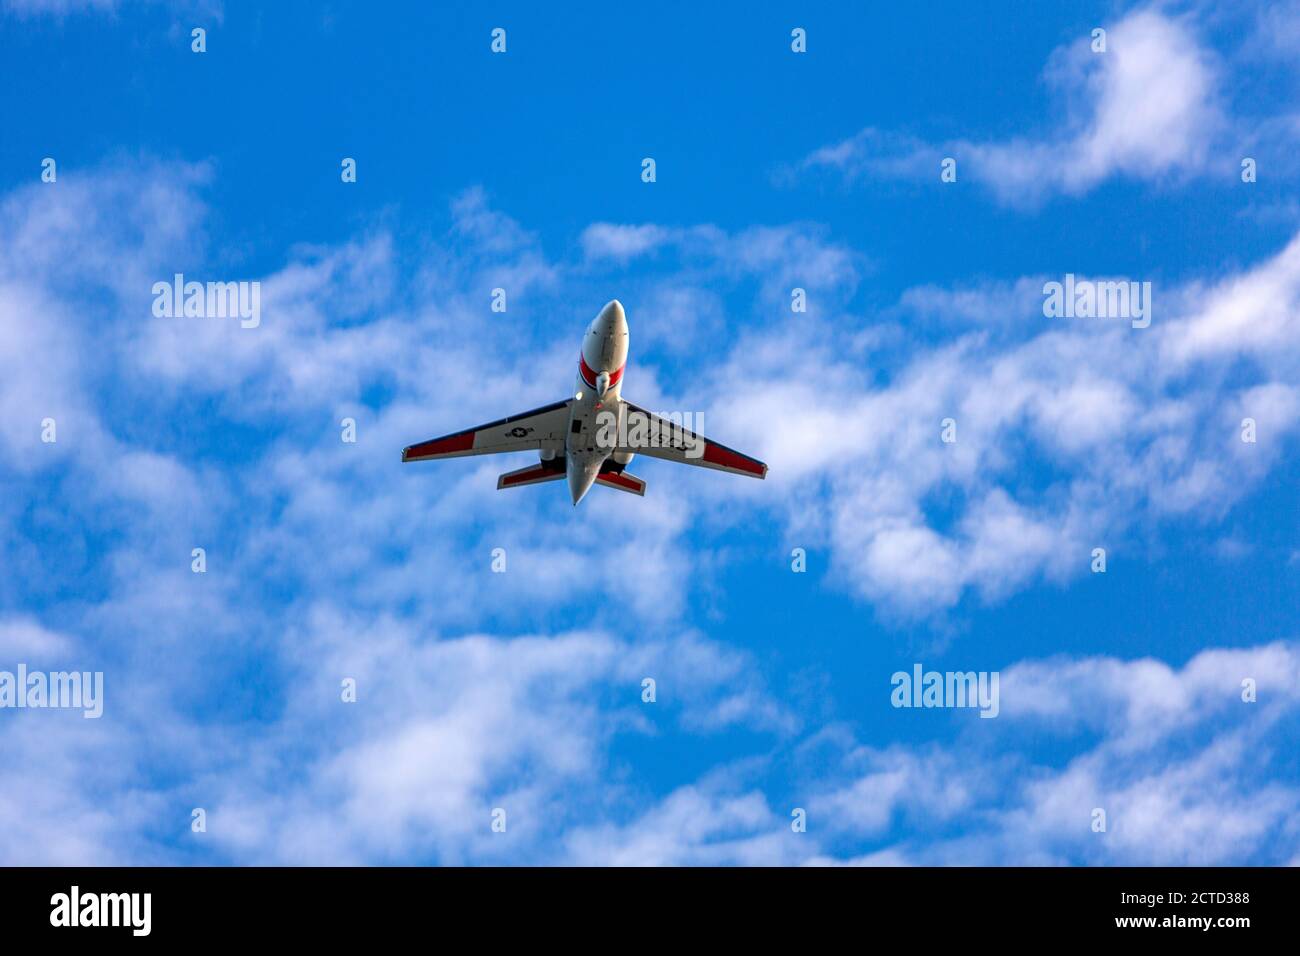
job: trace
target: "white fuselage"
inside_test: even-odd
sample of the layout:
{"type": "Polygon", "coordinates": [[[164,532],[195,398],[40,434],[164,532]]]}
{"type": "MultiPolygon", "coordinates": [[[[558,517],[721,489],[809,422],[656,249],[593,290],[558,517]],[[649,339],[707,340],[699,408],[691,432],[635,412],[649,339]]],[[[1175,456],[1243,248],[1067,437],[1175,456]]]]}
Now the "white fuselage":
{"type": "Polygon", "coordinates": [[[584,336],[565,447],[567,476],[572,498],[575,505],[593,484],[605,461],[615,449],[597,441],[598,425],[597,416],[603,411],[619,415],[621,386],[628,353],[628,328],[624,309],[616,299],[606,304],[589,326],[584,336]]]}

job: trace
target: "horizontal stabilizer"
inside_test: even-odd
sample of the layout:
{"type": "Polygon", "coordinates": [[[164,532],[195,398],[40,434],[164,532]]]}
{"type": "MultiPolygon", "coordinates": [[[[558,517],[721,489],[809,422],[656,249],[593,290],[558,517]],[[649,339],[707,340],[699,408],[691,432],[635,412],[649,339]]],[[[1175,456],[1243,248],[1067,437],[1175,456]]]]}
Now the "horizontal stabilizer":
{"type": "Polygon", "coordinates": [[[599,474],[596,479],[597,484],[634,494],[644,496],[646,485],[645,481],[626,471],[618,472],[609,471],[599,474]]]}
{"type": "Polygon", "coordinates": [[[557,459],[552,462],[544,462],[504,474],[499,477],[497,486],[498,490],[558,480],[564,478],[566,473],[564,469],[562,459],[557,459]]]}

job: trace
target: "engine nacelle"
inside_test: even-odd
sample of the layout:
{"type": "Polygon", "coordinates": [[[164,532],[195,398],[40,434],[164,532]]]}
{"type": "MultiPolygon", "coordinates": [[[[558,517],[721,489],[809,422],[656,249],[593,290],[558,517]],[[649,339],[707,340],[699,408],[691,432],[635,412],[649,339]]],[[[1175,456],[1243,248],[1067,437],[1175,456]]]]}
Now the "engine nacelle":
{"type": "Polygon", "coordinates": [[[633,452],[620,450],[613,453],[611,457],[614,462],[620,465],[626,465],[631,462],[635,455],[633,452]]]}
{"type": "Polygon", "coordinates": [[[540,459],[545,462],[552,461],[557,457],[558,451],[553,448],[542,448],[540,451],[540,459]]]}

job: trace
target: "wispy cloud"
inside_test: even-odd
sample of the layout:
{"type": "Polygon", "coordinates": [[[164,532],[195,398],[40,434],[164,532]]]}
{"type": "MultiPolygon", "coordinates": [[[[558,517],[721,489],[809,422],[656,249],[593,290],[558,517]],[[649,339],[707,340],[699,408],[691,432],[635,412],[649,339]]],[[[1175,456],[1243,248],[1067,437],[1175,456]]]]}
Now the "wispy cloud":
{"type": "Polygon", "coordinates": [[[1080,195],[1113,177],[1160,181],[1198,175],[1211,170],[1228,124],[1223,105],[1216,57],[1200,39],[1192,16],[1171,14],[1157,5],[1133,10],[1108,29],[1105,52],[1094,52],[1088,35],[1052,52],[1044,77],[1058,96],[1058,108],[1043,132],[999,141],[958,138],[933,144],[901,132],[866,128],[848,140],[813,151],[799,166],[803,171],[832,170],[855,182],[872,179],[902,179],[939,182],[941,158],[956,159],[959,182],[967,178],[989,189],[1000,202],[1020,206],[1033,205],[1054,194],[1080,195]]]}
{"type": "Polygon", "coordinates": [[[1047,319],[1038,315],[1022,313],[1032,279],[945,292],[928,287],[905,294],[891,318],[910,312],[988,315],[998,334],[980,328],[933,344],[923,338],[883,356],[846,354],[828,325],[818,325],[821,335],[782,327],[750,336],[716,379],[719,394],[731,395],[734,428],[772,464],[772,483],[805,525],[810,508],[820,519],[809,523],[805,541],[830,548],[833,565],[848,588],[883,607],[917,614],[952,607],[970,591],[995,601],[1038,580],[1063,581],[1087,573],[1091,549],[1131,547],[1135,525],[1220,518],[1288,454],[1300,423],[1300,319],[1298,239],[1252,270],[1163,291],[1161,314],[1147,331],[1114,321],[1047,319]],[[1244,418],[1267,422],[1268,442],[1242,442],[1244,418]],[[943,420],[953,419],[955,442],[942,442],[943,420]],[[1227,374],[1243,357],[1251,363],[1236,379],[1227,374]],[[863,363],[877,365],[876,375],[864,375],[863,363]],[[832,407],[820,400],[829,391],[837,397],[832,407]]]}

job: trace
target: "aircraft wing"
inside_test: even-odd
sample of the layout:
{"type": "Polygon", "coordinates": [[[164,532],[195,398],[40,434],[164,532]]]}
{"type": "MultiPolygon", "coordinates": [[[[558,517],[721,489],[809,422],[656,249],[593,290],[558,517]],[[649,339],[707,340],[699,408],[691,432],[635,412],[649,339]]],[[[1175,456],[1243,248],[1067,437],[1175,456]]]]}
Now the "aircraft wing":
{"type": "Polygon", "coordinates": [[[628,442],[627,450],[642,455],[764,479],[768,470],[766,464],[673,423],[628,402],[624,401],[628,442]],[[645,432],[649,436],[647,441],[634,443],[632,439],[637,435],[636,416],[645,416],[645,432]]]}
{"type": "Polygon", "coordinates": [[[403,449],[402,461],[406,462],[541,449],[548,445],[562,450],[568,425],[570,399],[511,416],[479,426],[409,446],[403,449]]]}

